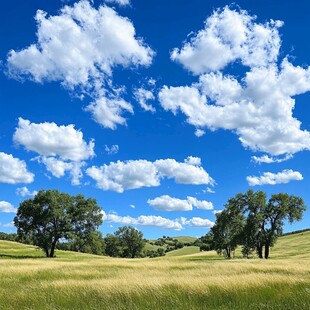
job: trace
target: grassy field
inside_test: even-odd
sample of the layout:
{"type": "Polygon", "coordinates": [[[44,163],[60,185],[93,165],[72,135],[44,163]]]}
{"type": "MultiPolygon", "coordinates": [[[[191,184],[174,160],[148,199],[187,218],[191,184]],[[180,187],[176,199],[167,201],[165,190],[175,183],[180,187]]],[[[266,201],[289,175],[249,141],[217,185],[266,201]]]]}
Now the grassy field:
{"type": "Polygon", "coordinates": [[[118,259],[58,251],[55,259],[44,258],[41,252],[35,248],[10,242],[0,241],[0,309],[194,309],[309,309],[310,301],[310,232],[282,237],[272,251],[270,260],[249,259],[249,260],[237,258],[229,261],[218,256],[213,252],[207,252],[191,254],[179,250],[173,255],[152,259],[118,259]]]}

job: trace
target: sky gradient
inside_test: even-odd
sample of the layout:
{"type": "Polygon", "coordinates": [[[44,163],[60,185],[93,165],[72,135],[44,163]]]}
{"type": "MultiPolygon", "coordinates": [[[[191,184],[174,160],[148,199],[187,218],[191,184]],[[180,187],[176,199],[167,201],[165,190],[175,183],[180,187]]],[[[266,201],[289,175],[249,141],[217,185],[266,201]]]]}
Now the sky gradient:
{"type": "MultiPolygon", "coordinates": [[[[216,212],[222,209],[227,200],[236,194],[251,189],[264,191],[269,195],[282,192],[303,197],[306,205],[310,203],[309,184],[310,116],[310,70],[309,19],[307,15],[310,5],[307,1],[264,1],[210,1],[196,0],[190,1],[136,0],[76,1],[34,0],[29,3],[19,0],[13,0],[4,4],[0,14],[1,32],[0,56],[2,73],[0,77],[0,231],[15,232],[12,222],[19,203],[33,196],[39,189],[56,189],[74,195],[79,193],[96,199],[104,212],[104,222],[100,229],[104,235],[115,231],[119,226],[132,225],[141,230],[147,238],[182,235],[202,236],[213,226],[216,212]]],[[[286,224],[284,231],[310,228],[309,209],[302,221],[292,225],[286,224]]]]}

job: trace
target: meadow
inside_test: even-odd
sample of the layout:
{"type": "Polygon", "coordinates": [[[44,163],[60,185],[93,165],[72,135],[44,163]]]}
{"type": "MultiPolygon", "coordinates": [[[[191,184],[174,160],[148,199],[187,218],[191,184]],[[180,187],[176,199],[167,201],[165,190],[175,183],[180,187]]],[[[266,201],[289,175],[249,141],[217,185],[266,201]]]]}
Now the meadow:
{"type": "Polygon", "coordinates": [[[166,257],[135,259],[123,259],[103,257],[62,251],[56,251],[57,258],[43,258],[43,253],[34,247],[7,241],[0,241],[0,309],[306,309],[310,309],[310,230],[303,233],[281,237],[273,249],[269,260],[249,259],[241,259],[238,250],[234,259],[227,260],[213,252],[200,252],[194,247],[185,248],[170,253],[166,257]]]}

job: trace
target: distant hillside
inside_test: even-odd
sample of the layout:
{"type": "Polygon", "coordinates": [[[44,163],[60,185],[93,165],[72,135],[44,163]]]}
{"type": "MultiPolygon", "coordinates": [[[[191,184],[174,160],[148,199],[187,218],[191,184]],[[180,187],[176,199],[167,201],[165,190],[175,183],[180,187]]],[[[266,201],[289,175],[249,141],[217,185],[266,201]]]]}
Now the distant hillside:
{"type": "MultiPolygon", "coordinates": [[[[310,229],[305,229],[305,230],[288,233],[278,239],[275,246],[271,250],[271,259],[276,258],[310,258],[310,229]]],[[[28,245],[15,242],[0,240],[0,258],[44,258],[43,251],[34,246],[28,245]]],[[[210,252],[199,252],[199,247],[193,246],[185,246],[176,250],[172,250],[166,253],[167,257],[183,256],[192,254],[201,255],[201,259],[208,259],[209,255],[216,256],[216,253],[212,251],[210,252]]],[[[56,255],[59,257],[65,257],[79,259],[82,257],[93,257],[92,255],[66,251],[57,250],[56,255]]],[[[161,248],[165,250],[168,246],[173,247],[165,243],[163,246],[149,244],[162,239],[160,239],[152,240],[146,243],[145,250],[151,250],[156,251],[161,248]]],[[[196,241],[195,237],[180,236],[167,241],[172,243],[176,240],[180,242],[196,241]]],[[[242,256],[237,249],[236,253],[237,257],[242,256]]],[[[100,258],[100,256],[93,256],[95,257],[100,258]]]]}

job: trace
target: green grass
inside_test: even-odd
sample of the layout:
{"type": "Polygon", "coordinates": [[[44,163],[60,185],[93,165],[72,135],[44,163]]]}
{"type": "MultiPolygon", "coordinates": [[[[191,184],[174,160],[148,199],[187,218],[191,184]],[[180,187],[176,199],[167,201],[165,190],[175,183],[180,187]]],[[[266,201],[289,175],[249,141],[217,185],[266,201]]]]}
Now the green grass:
{"type": "Polygon", "coordinates": [[[171,257],[176,256],[181,256],[193,254],[198,253],[200,252],[200,248],[196,246],[191,246],[187,247],[184,247],[180,249],[179,249],[166,253],[166,255],[171,257]]]}
{"type": "MultiPolygon", "coordinates": [[[[272,251],[270,260],[244,259],[225,260],[214,252],[187,253],[177,256],[168,256],[152,259],[116,259],[69,252],[57,251],[57,257],[53,259],[44,258],[41,252],[34,247],[0,240],[0,309],[130,309],[302,309],[309,309],[310,299],[310,231],[302,234],[291,235],[280,238],[272,251]]],[[[185,248],[177,251],[185,251],[191,248],[185,248]]]]}
{"type": "Polygon", "coordinates": [[[180,242],[187,243],[194,242],[198,239],[197,238],[189,236],[178,236],[173,238],[176,239],[180,242]]]}

